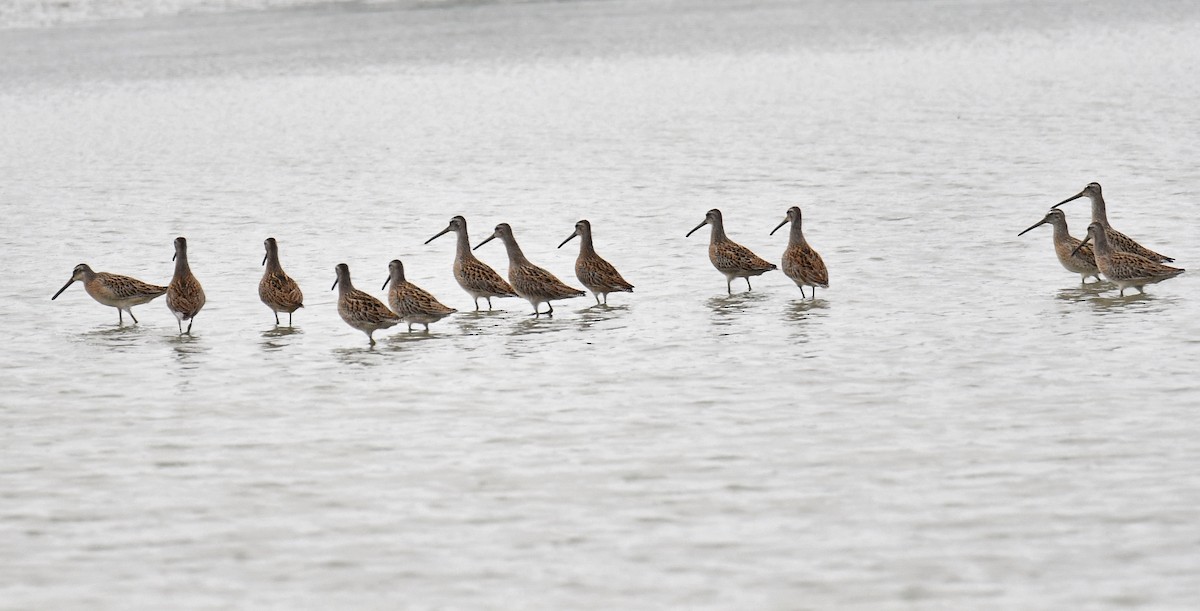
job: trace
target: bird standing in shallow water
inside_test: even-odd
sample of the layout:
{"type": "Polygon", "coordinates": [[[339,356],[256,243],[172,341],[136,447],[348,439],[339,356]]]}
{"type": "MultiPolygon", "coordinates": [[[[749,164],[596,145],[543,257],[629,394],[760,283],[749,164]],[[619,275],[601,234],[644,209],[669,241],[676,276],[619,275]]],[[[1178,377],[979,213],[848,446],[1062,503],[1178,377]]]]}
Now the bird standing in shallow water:
{"type": "Polygon", "coordinates": [[[575,231],[557,247],[560,248],[575,237],[580,237],[581,242],[579,255],[576,261],[575,270],[577,277],[584,286],[593,293],[599,306],[603,296],[603,304],[607,304],[607,293],[612,292],[633,292],[634,286],[625,280],[613,265],[599,256],[594,250],[590,221],[581,220],[575,224],[575,231]]]}
{"type": "Polygon", "coordinates": [[[1079,251],[1090,241],[1095,243],[1095,260],[1100,271],[1110,281],[1118,285],[1122,297],[1125,288],[1130,287],[1136,288],[1140,293],[1144,293],[1143,286],[1159,282],[1180,275],[1186,270],[1169,266],[1131,253],[1114,250],[1108,240],[1107,233],[1100,222],[1093,222],[1088,229],[1088,234],[1075,250],[1079,251]]]}
{"type": "Polygon", "coordinates": [[[132,306],[146,303],[165,293],[168,287],[149,284],[131,277],[103,272],[96,273],[86,264],[81,263],[76,266],[69,281],[51,297],[53,301],[72,284],[77,281],[83,282],[85,290],[94,300],[104,305],[118,309],[119,317],[119,324],[123,324],[123,311],[129,313],[134,323],[138,323],[131,310],[132,306]]]}
{"type": "Polygon", "coordinates": [[[466,220],[461,216],[455,216],[450,221],[448,227],[427,240],[426,244],[450,231],[457,233],[456,256],[453,266],[454,277],[460,286],[473,297],[476,311],[479,310],[478,298],[486,297],[490,312],[492,308],[491,297],[514,297],[518,296],[514,289],[497,272],[474,256],[469,243],[466,220]]]}
{"type": "Polygon", "coordinates": [[[548,271],[533,264],[526,258],[515,240],[510,226],[506,222],[497,225],[492,235],[475,247],[476,249],[496,238],[500,238],[505,245],[509,259],[508,279],[516,293],[530,302],[534,309],[534,317],[540,317],[539,304],[545,302],[548,306],[547,315],[553,315],[552,301],[585,295],[584,291],[567,286],[548,271]]]}
{"type": "Polygon", "coordinates": [[[1021,232],[1017,236],[1022,235],[1044,224],[1051,224],[1053,228],[1052,238],[1056,255],[1061,265],[1067,270],[1081,275],[1081,282],[1085,283],[1089,276],[1094,277],[1099,281],[1099,272],[1091,244],[1078,248],[1082,241],[1069,235],[1065,213],[1061,210],[1053,207],[1042,220],[1021,232]]]}
{"type": "Polygon", "coordinates": [[[457,311],[440,303],[431,294],[410,282],[406,281],[402,262],[397,259],[389,263],[389,277],[384,283],[382,288],[386,288],[390,282],[392,287],[388,294],[388,302],[392,309],[408,326],[410,332],[414,323],[423,324],[427,333],[429,329],[429,324],[437,321],[457,311]]]}
{"type": "Polygon", "coordinates": [[[187,244],[185,237],[177,237],[174,242],[175,252],[173,259],[175,263],[174,275],[168,286],[166,294],[166,301],[168,309],[176,316],[181,336],[185,332],[181,323],[186,320],[190,322],[186,331],[189,335],[195,317],[205,304],[206,300],[205,294],[200,284],[191,271],[188,263],[187,244]]]}
{"type": "Polygon", "coordinates": [[[746,279],[748,290],[752,290],[748,277],[760,275],[768,271],[775,270],[777,266],[766,261],[745,247],[730,240],[725,234],[722,215],[719,209],[712,209],[706,213],[706,219],[686,234],[686,238],[706,224],[712,226],[708,251],[710,260],[714,267],[727,278],[727,293],[732,294],[731,283],[734,278],[741,277],[746,279]]]}
{"type": "Polygon", "coordinates": [[[1106,216],[1106,206],[1099,183],[1091,182],[1081,192],[1053,206],[1055,209],[1064,204],[1082,197],[1086,197],[1090,199],[1092,206],[1092,222],[1101,224],[1107,234],[1108,242],[1115,251],[1128,252],[1156,262],[1173,262],[1174,259],[1160,254],[1145,247],[1126,235],[1112,228],[1106,216]]]}
{"type": "Polygon", "coordinates": [[[376,344],[372,334],[375,330],[390,328],[400,322],[400,317],[376,298],[360,290],[355,289],[351,281],[348,265],[341,263],[335,267],[336,279],[330,289],[339,288],[337,307],[339,314],[348,325],[367,334],[371,347],[376,344]]]}
{"type": "Polygon", "coordinates": [[[266,268],[259,285],[259,294],[261,301],[273,311],[276,325],[280,324],[278,313],[282,311],[289,314],[289,327],[292,326],[292,313],[303,306],[303,295],[297,283],[285,273],[280,264],[278,254],[278,247],[275,238],[269,236],[264,243],[266,252],[262,263],[266,268]]]}
{"type": "Polygon", "coordinates": [[[800,207],[794,206],[789,208],[784,219],[772,230],[771,235],[788,222],[792,223],[788,245],[783,253],[782,262],[783,271],[800,289],[804,298],[804,286],[812,286],[812,296],[814,300],[816,287],[828,288],[828,271],[819,253],[809,246],[802,232],[802,220],[800,207]]]}

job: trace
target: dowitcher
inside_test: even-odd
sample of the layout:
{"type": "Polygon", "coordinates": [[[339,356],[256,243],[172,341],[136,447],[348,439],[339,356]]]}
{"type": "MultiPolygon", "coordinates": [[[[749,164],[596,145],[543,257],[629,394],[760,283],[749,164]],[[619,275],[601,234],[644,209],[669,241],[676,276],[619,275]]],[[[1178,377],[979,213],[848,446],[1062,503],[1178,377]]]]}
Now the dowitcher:
{"type": "Polygon", "coordinates": [[[149,284],[131,277],[103,272],[95,272],[86,264],[80,263],[74,269],[68,282],[51,297],[53,301],[73,283],[79,281],[83,282],[85,290],[94,300],[104,305],[118,309],[119,324],[123,324],[123,312],[128,312],[136,325],[137,321],[130,308],[146,303],[165,293],[168,287],[149,284]]]}
{"type": "Polygon", "coordinates": [[[388,302],[392,309],[408,326],[410,332],[414,323],[423,324],[427,333],[429,329],[429,324],[437,321],[457,311],[440,303],[431,294],[410,282],[406,281],[402,262],[398,259],[390,261],[389,268],[390,276],[384,283],[382,288],[386,288],[389,283],[393,286],[388,294],[388,302]]]}
{"type": "Polygon", "coordinates": [[[1122,297],[1126,287],[1132,287],[1143,293],[1143,286],[1159,282],[1180,275],[1186,270],[1169,266],[1131,253],[1114,250],[1103,225],[1097,221],[1088,226],[1088,234],[1076,248],[1078,252],[1090,241],[1094,243],[1095,259],[1100,272],[1110,281],[1118,285],[1122,297]]]}
{"type": "Polygon", "coordinates": [[[814,300],[816,287],[828,288],[828,271],[820,255],[807,242],[802,232],[802,217],[800,207],[794,206],[787,210],[785,219],[772,230],[771,236],[786,223],[792,223],[788,245],[782,255],[782,270],[800,289],[804,298],[804,286],[812,287],[812,296],[814,300]]]}
{"type": "Polygon", "coordinates": [[[519,296],[528,300],[534,308],[534,317],[540,317],[539,305],[544,302],[548,305],[547,315],[553,315],[552,301],[585,295],[584,291],[566,285],[548,271],[533,264],[525,257],[514,237],[510,226],[506,222],[497,225],[492,235],[475,247],[476,249],[496,238],[500,238],[506,247],[509,259],[508,277],[511,285],[519,296]]]}
{"type": "Polygon", "coordinates": [[[167,288],[166,297],[167,308],[177,317],[180,334],[185,333],[181,323],[187,319],[189,325],[186,331],[189,335],[195,317],[205,304],[206,300],[204,292],[201,285],[192,273],[188,264],[187,243],[185,237],[177,237],[174,242],[175,252],[173,259],[175,263],[174,275],[167,288]]]}
{"type": "Polygon", "coordinates": [[[748,277],[760,275],[768,271],[775,270],[777,266],[764,260],[745,247],[730,240],[725,234],[721,212],[717,208],[706,212],[706,219],[686,234],[686,238],[706,224],[712,226],[709,249],[709,257],[714,267],[726,277],[728,294],[732,294],[731,283],[734,278],[741,277],[746,279],[748,290],[752,290],[748,277]]]}
{"type": "Polygon", "coordinates": [[[1080,249],[1081,240],[1072,237],[1069,233],[1065,214],[1061,209],[1051,208],[1042,220],[1021,232],[1017,236],[1022,235],[1044,224],[1050,224],[1054,227],[1052,237],[1056,255],[1061,265],[1067,270],[1081,275],[1081,282],[1085,283],[1089,276],[1094,277],[1099,281],[1099,271],[1093,251],[1092,245],[1085,245],[1080,249]]]}
{"type": "Polygon", "coordinates": [[[462,289],[472,296],[475,304],[475,311],[479,310],[478,298],[482,297],[486,298],[490,311],[492,307],[491,297],[514,297],[518,296],[513,287],[491,268],[473,255],[469,242],[466,219],[461,216],[455,216],[450,221],[448,227],[427,240],[427,244],[444,234],[452,231],[457,234],[456,256],[453,266],[454,277],[462,289]]]}
{"type": "Polygon", "coordinates": [[[373,331],[389,328],[399,323],[401,319],[379,300],[360,290],[355,289],[351,281],[348,265],[341,263],[336,266],[336,278],[331,289],[340,288],[337,305],[339,314],[348,325],[367,334],[369,339],[370,345],[374,346],[373,331]]]}
{"type": "Polygon", "coordinates": [[[261,301],[274,312],[276,325],[281,324],[277,313],[286,312],[289,316],[289,328],[292,324],[292,313],[303,306],[303,295],[297,283],[284,272],[279,261],[277,241],[272,237],[268,237],[264,243],[266,252],[262,263],[266,268],[259,285],[259,294],[261,301]]]}
{"type": "Polygon", "coordinates": [[[1112,228],[1106,216],[1106,208],[1100,184],[1093,182],[1087,185],[1081,192],[1053,206],[1055,208],[1079,198],[1086,197],[1091,200],[1092,210],[1092,222],[1101,224],[1105,231],[1110,245],[1115,251],[1128,252],[1156,262],[1171,262],[1175,259],[1160,254],[1141,245],[1131,238],[1112,228]]]}
{"type": "Polygon", "coordinates": [[[576,276],[584,286],[593,293],[598,305],[607,303],[607,294],[611,292],[633,292],[634,286],[625,280],[613,265],[599,256],[594,250],[590,221],[581,219],[575,225],[575,231],[558,246],[559,249],[575,237],[580,237],[581,242],[579,254],[575,266],[576,276]]]}

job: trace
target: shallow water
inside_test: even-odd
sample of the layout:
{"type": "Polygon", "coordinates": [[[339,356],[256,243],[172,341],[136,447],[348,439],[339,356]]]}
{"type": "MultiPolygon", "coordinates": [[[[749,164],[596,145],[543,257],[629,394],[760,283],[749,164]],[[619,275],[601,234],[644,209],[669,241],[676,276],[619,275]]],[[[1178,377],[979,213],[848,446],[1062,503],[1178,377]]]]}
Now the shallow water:
{"type": "MultiPolygon", "coordinates": [[[[1083,286],[1054,259],[1048,227],[1015,236],[1092,179],[1104,184],[1112,224],[1191,269],[1200,256],[1193,214],[1198,197],[1200,9],[1188,3],[772,2],[737,4],[615,1],[415,8],[390,4],[165,17],[0,32],[0,215],[0,329],[9,340],[1,354],[0,547],[21,552],[0,562],[0,599],[14,608],[397,607],[1043,608],[1186,607],[1200,596],[1200,442],[1194,432],[1200,328],[1194,272],[1121,299],[1111,286],[1083,286]],[[558,304],[554,318],[532,319],[528,303],[510,298],[479,314],[451,278],[452,236],[422,245],[455,214],[467,216],[474,244],[508,221],[529,258],[572,283],[577,242],[555,249],[580,217],[592,220],[597,250],[638,287],[594,308],[590,296],[558,304]],[[706,258],[707,229],[684,238],[712,206],[723,209],[730,237],[777,261],[787,235],[767,236],[791,204],[803,207],[806,235],[830,266],[831,288],[806,301],[779,271],[736,285],[732,297],[706,258]],[[121,327],[77,285],[50,302],[76,263],[166,284],[175,235],[188,236],[192,266],[209,296],[190,336],[180,337],[162,299],[134,309],[142,324],[121,327]],[[410,279],[461,312],[424,333],[381,332],[375,349],[336,316],[333,265],[348,262],[357,285],[381,297],[389,259],[403,258],[410,279]],[[277,328],[256,293],[264,237],[278,238],[283,265],[307,293],[293,329],[277,328]]],[[[1073,234],[1082,237],[1089,213],[1082,201],[1065,206],[1073,234]]],[[[494,240],[476,253],[504,272],[504,249],[494,240]]]]}

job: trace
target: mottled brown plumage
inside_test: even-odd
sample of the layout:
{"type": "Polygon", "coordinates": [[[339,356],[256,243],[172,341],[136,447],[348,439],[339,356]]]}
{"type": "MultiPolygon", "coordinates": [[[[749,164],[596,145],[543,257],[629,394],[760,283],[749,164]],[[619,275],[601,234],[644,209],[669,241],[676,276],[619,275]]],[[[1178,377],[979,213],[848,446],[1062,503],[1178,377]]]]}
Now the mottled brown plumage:
{"type": "Polygon", "coordinates": [[[1114,250],[1101,223],[1094,222],[1088,227],[1088,234],[1081,243],[1081,247],[1091,240],[1095,245],[1095,255],[1098,268],[1108,280],[1118,285],[1122,297],[1126,287],[1136,288],[1140,293],[1144,293],[1143,287],[1148,284],[1157,283],[1181,274],[1186,270],[1169,266],[1131,253],[1114,250]]]}
{"type": "Polygon", "coordinates": [[[428,292],[406,280],[401,260],[392,260],[389,265],[390,275],[382,287],[392,286],[388,294],[388,302],[392,309],[408,326],[410,332],[414,323],[424,325],[425,331],[429,332],[429,324],[437,321],[457,311],[440,303],[428,292]]]}
{"type": "Polygon", "coordinates": [[[453,274],[460,287],[473,297],[476,312],[479,310],[478,298],[485,297],[491,311],[492,307],[491,297],[514,297],[518,296],[513,287],[491,268],[473,255],[469,242],[466,220],[461,216],[455,216],[450,221],[448,227],[427,240],[425,245],[446,233],[453,231],[457,234],[456,255],[453,266],[453,274]]]}
{"type": "Polygon", "coordinates": [[[794,206],[788,209],[784,220],[776,226],[771,235],[785,224],[791,223],[789,242],[782,256],[782,270],[800,289],[804,298],[804,286],[812,286],[812,296],[815,300],[816,287],[827,288],[829,281],[827,268],[820,255],[806,241],[802,231],[802,217],[800,207],[794,206]]]}
{"type": "Polygon", "coordinates": [[[278,246],[275,238],[271,237],[265,240],[264,244],[266,252],[263,261],[266,268],[259,285],[259,294],[261,301],[274,312],[276,325],[280,324],[278,312],[286,312],[289,316],[289,326],[292,326],[292,313],[303,306],[303,295],[297,283],[285,273],[280,264],[278,254],[278,246]]]}
{"type": "Polygon", "coordinates": [[[123,312],[128,312],[135,323],[138,322],[131,310],[132,306],[144,304],[167,292],[167,287],[149,284],[131,277],[103,272],[95,272],[86,264],[81,263],[76,266],[69,281],[51,297],[53,301],[74,282],[81,281],[88,295],[101,304],[118,309],[119,317],[119,324],[123,324],[123,312]]]}
{"type": "Polygon", "coordinates": [[[495,238],[500,238],[505,245],[509,259],[509,267],[508,274],[511,285],[518,295],[528,300],[534,308],[535,318],[541,314],[538,307],[541,303],[547,303],[548,307],[547,315],[553,315],[552,301],[585,295],[584,291],[566,285],[548,271],[533,264],[525,257],[514,237],[510,226],[506,222],[497,225],[492,235],[474,248],[478,248],[495,238]]]}
{"type": "Polygon", "coordinates": [[[1082,241],[1073,237],[1069,234],[1065,213],[1059,209],[1051,209],[1042,220],[1018,234],[1020,236],[1044,224],[1051,224],[1053,228],[1052,238],[1056,255],[1061,265],[1069,271],[1080,274],[1082,282],[1086,283],[1086,279],[1090,276],[1100,280],[1099,273],[1091,244],[1079,248],[1082,241]]]}
{"type": "Polygon", "coordinates": [[[746,279],[748,290],[752,290],[748,277],[760,275],[768,271],[775,270],[777,266],[766,261],[745,247],[729,239],[724,232],[722,213],[717,208],[706,212],[705,220],[687,233],[685,238],[707,224],[712,226],[708,252],[710,260],[714,267],[727,278],[727,292],[732,295],[731,283],[734,278],[741,277],[746,279]]]}
{"type": "Polygon", "coordinates": [[[180,334],[187,333],[189,334],[195,317],[205,304],[206,300],[205,294],[199,282],[191,272],[188,262],[187,243],[185,237],[177,237],[174,242],[175,250],[175,271],[166,293],[166,303],[168,308],[177,318],[180,334]],[[190,323],[185,332],[181,323],[186,320],[190,323]]]}
{"type": "Polygon", "coordinates": [[[576,276],[584,286],[592,292],[598,304],[607,303],[607,294],[611,292],[633,292],[634,286],[625,280],[613,265],[599,256],[594,250],[590,221],[581,220],[575,224],[575,231],[559,245],[559,249],[572,239],[578,236],[581,240],[580,250],[575,266],[576,276]]]}
{"type": "Polygon", "coordinates": [[[370,345],[374,346],[373,331],[389,328],[400,322],[400,317],[375,297],[355,288],[351,281],[348,265],[341,263],[335,269],[337,277],[331,289],[339,287],[339,293],[337,306],[339,314],[348,325],[367,334],[369,339],[370,345]]]}
{"type": "Polygon", "coordinates": [[[1085,196],[1090,199],[1092,206],[1092,222],[1101,224],[1104,229],[1110,245],[1115,251],[1131,253],[1156,262],[1171,262],[1175,259],[1160,254],[1141,245],[1133,239],[1118,231],[1113,229],[1106,216],[1106,206],[1099,183],[1091,182],[1081,192],[1057,204],[1052,208],[1057,208],[1066,203],[1085,196]]]}

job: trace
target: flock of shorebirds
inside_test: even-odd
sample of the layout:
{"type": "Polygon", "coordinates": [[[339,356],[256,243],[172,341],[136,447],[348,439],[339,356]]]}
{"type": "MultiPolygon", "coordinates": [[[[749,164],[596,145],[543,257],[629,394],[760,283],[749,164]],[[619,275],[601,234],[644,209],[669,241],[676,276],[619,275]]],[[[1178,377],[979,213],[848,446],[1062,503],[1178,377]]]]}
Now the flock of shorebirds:
{"type": "MultiPolygon", "coordinates": [[[[477,312],[480,298],[486,299],[490,311],[493,297],[521,297],[531,302],[535,316],[553,315],[552,301],[582,296],[585,292],[567,285],[550,272],[530,262],[515,239],[511,226],[502,222],[486,240],[471,248],[464,216],[454,216],[445,229],[426,240],[425,245],[451,231],[458,237],[453,273],[458,284],[473,298],[477,312]],[[509,258],[508,281],[472,253],[495,238],[504,243],[509,258]]],[[[205,292],[188,265],[186,238],[178,236],[175,240],[175,274],[167,287],[154,285],[126,276],[94,271],[86,264],[76,265],[69,281],[50,298],[55,299],[76,281],[83,282],[86,292],[99,303],[118,309],[120,325],[126,312],[136,324],[131,308],[166,294],[167,307],[177,319],[180,334],[190,333],[194,319],[205,304],[205,292]]],[[[365,333],[374,346],[373,332],[406,322],[410,332],[414,324],[421,324],[427,332],[430,324],[458,311],[439,302],[433,295],[406,280],[402,261],[392,260],[383,289],[391,285],[386,304],[353,286],[348,265],[338,263],[333,288],[338,288],[338,313],[348,325],[365,333]]],[[[609,292],[632,292],[634,286],[623,278],[615,267],[595,252],[590,221],[579,220],[573,233],[559,244],[559,249],[578,236],[581,245],[575,267],[576,277],[592,293],[598,305],[606,305],[609,292]]],[[[705,225],[712,226],[709,250],[710,261],[726,278],[729,293],[733,278],[748,278],[778,268],[726,237],[720,210],[713,209],[687,237],[705,225]]],[[[793,206],[771,234],[787,223],[792,222],[791,238],[783,256],[783,270],[802,290],[806,286],[828,288],[828,274],[820,255],[806,243],[801,228],[801,210],[793,206]]],[[[274,312],[276,325],[280,324],[279,313],[287,313],[290,327],[293,313],[303,306],[303,294],[297,283],[284,272],[279,259],[278,244],[274,238],[266,238],[263,263],[266,269],[259,284],[259,298],[274,312]]]]}
{"type": "MultiPolygon", "coordinates": [[[[1054,206],[1041,221],[1017,235],[1021,235],[1043,224],[1052,224],[1055,250],[1061,265],[1083,278],[1104,276],[1119,287],[1122,297],[1129,286],[1137,289],[1179,275],[1185,270],[1162,264],[1173,260],[1148,249],[1109,226],[1100,185],[1092,182],[1078,194],[1054,206]],[[1065,215],[1058,207],[1083,196],[1091,199],[1093,220],[1083,241],[1069,236],[1065,215]]],[[[552,301],[585,295],[527,259],[506,222],[496,226],[491,236],[471,248],[465,217],[454,216],[445,229],[425,241],[425,245],[451,231],[458,237],[453,273],[458,284],[474,299],[476,312],[483,297],[491,310],[493,297],[521,297],[531,302],[534,316],[553,315],[552,301]],[[495,238],[502,241],[509,257],[508,281],[472,253],[495,238]]],[[[364,332],[374,346],[373,332],[405,322],[411,332],[414,324],[428,326],[457,311],[439,302],[433,295],[406,280],[402,261],[392,260],[382,289],[391,286],[385,303],[354,287],[347,264],[337,264],[334,288],[339,288],[337,310],[347,325],[364,332]]],[[[136,324],[131,308],[166,294],[166,304],[177,320],[180,334],[190,333],[194,319],[205,304],[205,293],[188,265],[186,238],[175,239],[175,273],[168,286],[157,286],[126,276],[94,271],[86,264],[77,264],[69,281],[51,298],[55,299],[75,281],[83,282],[86,292],[99,303],[118,309],[120,324],[127,312],[136,324]]],[[[721,210],[711,209],[687,237],[709,224],[711,230],[708,252],[711,263],[726,279],[730,295],[734,278],[744,278],[750,291],[750,278],[779,268],[726,236],[721,210]]],[[[609,292],[632,292],[634,286],[623,278],[615,267],[595,252],[590,222],[582,219],[558,248],[580,237],[580,250],[575,266],[576,277],[593,295],[598,305],[606,305],[609,292]]],[[[828,271],[821,257],[804,239],[800,207],[792,206],[770,235],[791,222],[790,239],[782,257],[782,270],[800,289],[803,298],[808,296],[803,289],[829,288],[828,271]]],[[[279,313],[287,313],[290,327],[293,313],[304,305],[300,287],[281,267],[276,239],[265,239],[264,273],[259,285],[259,299],[271,309],[280,325],[279,313]]]]}
{"type": "Polygon", "coordinates": [[[1122,297],[1126,288],[1136,288],[1141,294],[1145,285],[1157,283],[1182,274],[1186,270],[1163,264],[1175,260],[1147,248],[1112,227],[1107,218],[1105,202],[1100,184],[1092,182],[1077,194],[1054,205],[1041,221],[1019,233],[1018,236],[1044,224],[1053,225],[1053,241],[1056,254],[1062,266],[1069,271],[1080,274],[1083,284],[1091,276],[1100,282],[1100,274],[1118,286],[1122,297]],[[1091,201],[1092,221],[1082,241],[1069,235],[1065,214],[1059,207],[1069,202],[1086,197],[1091,201]]]}

